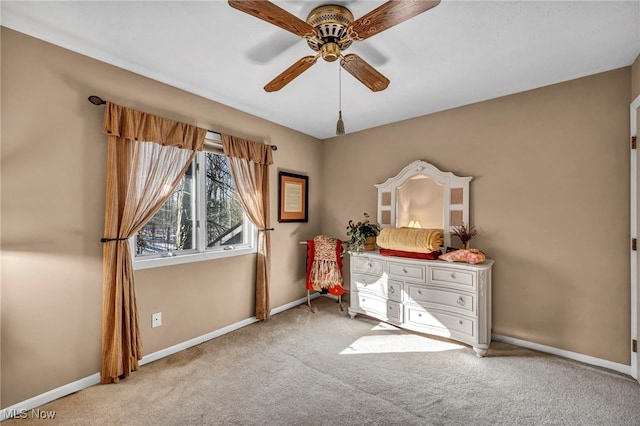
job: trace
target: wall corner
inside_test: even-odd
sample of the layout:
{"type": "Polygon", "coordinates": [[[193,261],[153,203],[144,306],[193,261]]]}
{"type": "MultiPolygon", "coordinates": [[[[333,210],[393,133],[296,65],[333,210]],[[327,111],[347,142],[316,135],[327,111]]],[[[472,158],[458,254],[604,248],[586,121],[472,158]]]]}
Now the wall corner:
{"type": "Polygon", "coordinates": [[[632,78],[631,85],[632,91],[631,96],[631,100],[633,100],[640,96],[640,53],[634,61],[631,67],[631,80],[632,78]]]}

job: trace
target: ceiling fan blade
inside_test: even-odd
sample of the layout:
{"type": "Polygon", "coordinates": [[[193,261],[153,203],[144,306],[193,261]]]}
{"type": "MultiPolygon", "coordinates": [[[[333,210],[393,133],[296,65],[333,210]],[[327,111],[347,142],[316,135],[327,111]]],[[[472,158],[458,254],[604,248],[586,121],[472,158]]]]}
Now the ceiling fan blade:
{"type": "Polygon", "coordinates": [[[316,62],[319,55],[314,56],[307,56],[300,59],[266,85],[264,87],[265,92],[273,92],[281,89],[305,71],[312,66],[316,62]]]}
{"type": "Polygon", "coordinates": [[[234,8],[277,26],[301,37],[308,38],[312,38],[316,36],[316,32],[314,28],[306,22],[293,15],[271,2],[266,0],[258,0],[254,1],[246,0],[228,0],[229,5],[234,8]]]}
{"type": "Polygon", "coordinates": [[[371,90],[375,92],[381,91],[386,89],[390,82],[387,78],[361,58],[354,54],[348,54],[341,59],[341,66],[352,75],[371,90]]]}
{"type": "Polygon", "coordinates": [[[368,13],[353,22],[347,29],[349,37],[354,40],[364,40],[385,30],[416,16],[438,5],[441,0],[390,0],[368,13]]]}

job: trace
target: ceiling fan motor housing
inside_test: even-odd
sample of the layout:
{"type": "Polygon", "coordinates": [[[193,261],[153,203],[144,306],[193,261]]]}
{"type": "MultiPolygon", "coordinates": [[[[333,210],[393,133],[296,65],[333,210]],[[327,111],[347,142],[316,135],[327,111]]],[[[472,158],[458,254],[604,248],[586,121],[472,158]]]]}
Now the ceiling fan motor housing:
{"type": "Polygon", "coordinates": [[[322,52],[322,57],[327,61],[332,62],[339,58],[341,51],[346,49],[352,44],[352,40],[347,37],[347,28],[354,20],[352,13],[347,9],[338,5],[325,5],[315,9],[308,15],[307,22],[317,30],[317,38],[308,39],[307,42],[311,49],[315,51],[322,52]]]}

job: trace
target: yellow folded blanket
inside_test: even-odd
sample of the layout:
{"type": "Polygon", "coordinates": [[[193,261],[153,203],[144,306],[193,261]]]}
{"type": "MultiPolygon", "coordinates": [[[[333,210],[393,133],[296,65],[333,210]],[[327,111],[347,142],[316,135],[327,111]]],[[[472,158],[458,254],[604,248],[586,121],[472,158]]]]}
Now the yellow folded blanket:
{"type": "Polygon", "coordinates": [[[440,250],[440,247],[443,242],[443,231],[439,229],[407,228],[394,228],[388,227],[382,229],[376,240],[378,246],[385,249],[398,250],[421,253],[430,253],[434,251],[440,250]]]}

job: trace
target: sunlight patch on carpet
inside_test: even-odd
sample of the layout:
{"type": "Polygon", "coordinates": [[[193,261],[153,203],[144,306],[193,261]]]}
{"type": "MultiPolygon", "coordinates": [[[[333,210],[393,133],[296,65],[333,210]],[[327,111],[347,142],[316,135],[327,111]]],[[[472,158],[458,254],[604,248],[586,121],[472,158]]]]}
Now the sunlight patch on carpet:
{"type": "Polygon", "coordinates": [[[368,335],[360,337],[340,353],[346,355],[374,354],[379,353],[404,353],[427,352],[440,352],[464,348],[464,346],[459,344],[431,339],[417,335],[402,333],[400,334],[368,335]]]}
{"type": "Polygon", "coordinates": [[[372,331],[380,331],[397,330],[401,330],[397,327],[393,326],[393,325],[382,322],[381,322],[371,328],[372,331]]]}

